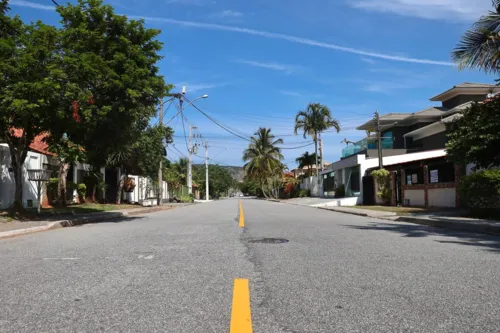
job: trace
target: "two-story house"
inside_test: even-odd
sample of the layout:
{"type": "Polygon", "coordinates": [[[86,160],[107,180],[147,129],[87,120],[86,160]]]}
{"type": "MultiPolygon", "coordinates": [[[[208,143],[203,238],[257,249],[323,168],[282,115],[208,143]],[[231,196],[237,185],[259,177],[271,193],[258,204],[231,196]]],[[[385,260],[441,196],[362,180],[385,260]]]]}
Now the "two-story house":
{"type": "MultiPolygon", "coordinates": [[[[474,102],[484,101],[488,95],[500,92],[500,86],[488,84],[462,83],[430,99],[434,102],[441,102],[441,106],[436,106],[413,113],[391,113],[380,117],[381,139],[383,167],[394,172],[393,203],[414,206],[456,207],[458,199],[456,190],[458,179],[464,168],[460,168],[447,161],[445,148],[447,124],[461,116],[461,112],[474,102]]],[[[356,129],[371,132],[369,136],[343,149],[340,160],[332,164],[332,168],[324,173],[335,172],[335,186],[345,185],[346,198],[337,201],[339,205],[373,204],[376,200],[375,191],[370,173],[379,167],[378,150],[378,141],[376,137],[376,122],[373,118],[356,129]]]]}

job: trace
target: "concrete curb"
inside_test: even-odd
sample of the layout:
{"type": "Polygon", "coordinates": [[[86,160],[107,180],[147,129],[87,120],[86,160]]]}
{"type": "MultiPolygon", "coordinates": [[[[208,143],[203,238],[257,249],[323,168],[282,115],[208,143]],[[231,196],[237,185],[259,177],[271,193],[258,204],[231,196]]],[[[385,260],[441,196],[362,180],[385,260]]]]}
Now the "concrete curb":
{"type": "MultiPolygon", "coordinates": [[[[106,221],[144,214],[173,209],[178,208],[175,206],[168,206],[167,205],[160,207],[154,207],[143,209],[137,209],[137,211],[113,212],[94,213],[86,216],[81,216],[74,219],[61,220],[52,222],[44,226],[40,226],[23,229],[12,230],[10,231],[0,232],[0,239],[2,239],[29,234],[54,229],[70,227],[90,223],[106,221]]],[[[181,206],[179,207],[184,207],[189,205],[181,206]]]]}
{"type": "Polygon", "coordinates": [[[315,208],[347,214],[373,218],[382,219],[394,222],[403,222],[440,228],[459,231],[496,235],[500,235],[500,223],[496,224],[485,222],[471,222],[449,221],[445,221],[428,218],[423,218],[416,216],[402,216],[392,215],[378,216],[370,215],[369,212],[365,213],[351,212],[342,210],[338,210],[327,207],[317,207],[284,202],[282,201],[267,199],[270,201],[301,206],[306,207],[315,208]]]}

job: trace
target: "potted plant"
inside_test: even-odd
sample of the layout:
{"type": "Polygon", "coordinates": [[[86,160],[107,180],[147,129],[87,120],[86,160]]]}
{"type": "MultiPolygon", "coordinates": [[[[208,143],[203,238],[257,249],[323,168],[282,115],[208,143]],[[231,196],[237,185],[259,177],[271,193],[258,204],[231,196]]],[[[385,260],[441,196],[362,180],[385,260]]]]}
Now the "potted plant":
{"type": "Polygon", "coordinates": [[[133,192],[136,186],[135,179],[131,177],[127,177],[124,182],[123,189],[124,191],[128,193],[133,192]]]}

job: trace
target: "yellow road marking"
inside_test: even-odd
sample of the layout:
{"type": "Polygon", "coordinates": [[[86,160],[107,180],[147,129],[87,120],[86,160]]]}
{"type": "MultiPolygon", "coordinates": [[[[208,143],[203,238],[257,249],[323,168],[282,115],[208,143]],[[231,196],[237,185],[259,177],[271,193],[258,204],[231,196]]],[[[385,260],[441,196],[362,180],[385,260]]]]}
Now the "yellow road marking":
{"type": "Polygon", "coordinates": [[[233,298],[231,318],[230,329],[230,333],[253,333],[251,315],[250,298],[249,283],[248,279],[235,279],[234,282],[233,298]]]}
{"type": "Polygon", "coordinates": [[[239,227],[243,228],[245,226],[245,222],[244,213],[241,201],[240,199],[239,204],[239,227]]]}

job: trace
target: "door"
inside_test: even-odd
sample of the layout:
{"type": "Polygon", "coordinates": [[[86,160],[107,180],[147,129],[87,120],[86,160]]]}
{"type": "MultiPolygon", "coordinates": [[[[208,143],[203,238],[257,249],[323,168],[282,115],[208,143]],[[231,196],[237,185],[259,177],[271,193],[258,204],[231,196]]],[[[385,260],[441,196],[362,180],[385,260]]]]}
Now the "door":
{"type": "Polygon", "coordinates": [[[374,180],[372,176],[364,176],[363,179],[363,204],[366,205],[373,205],[375,204],[375,200],[374,196],[375,194],[374,184],[374,180]]]}

